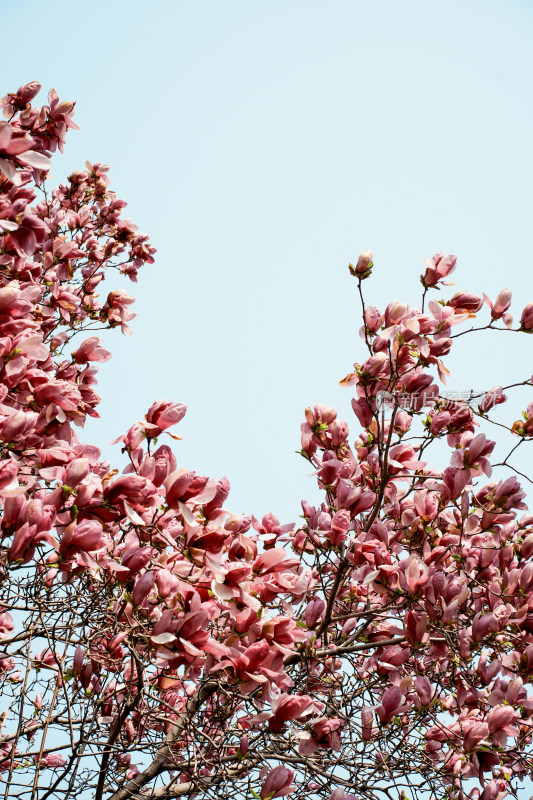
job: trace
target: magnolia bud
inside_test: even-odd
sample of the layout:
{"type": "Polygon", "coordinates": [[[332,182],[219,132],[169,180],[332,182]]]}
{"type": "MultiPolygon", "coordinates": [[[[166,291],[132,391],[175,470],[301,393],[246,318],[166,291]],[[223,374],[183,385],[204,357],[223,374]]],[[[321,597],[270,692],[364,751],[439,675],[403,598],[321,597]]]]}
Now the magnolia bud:
{"type": "Polygon", "coordinates": [[[17,94],[21,102],[25,104],[29,103],[39,92],[41,88],[41,84],[36,81],[33,81],[19,88],[17,94]]]}
{"type": "Polygon", "coordinates": [[[364,250],[360,255],[356,264],[355,267],[350,262],[349,266],[349,270],[352,275],[357,276],[361,279],[369,277],[373,264],[373,252],[370,250],[364,250]]]}
{"type": "Polygon", "coordinates": [[[527,331],[533,331],[533,303],[528,303],[523,310],[521,317],[521,326],[522,330],[527,331]]]}
{"type": "Polygon", "coordinates": [[[510,289],[503,289],[498,295],[492,307],[491,312],[492,318],[496,320],[501,318],[511,305],[512,293],[510,289]]]}

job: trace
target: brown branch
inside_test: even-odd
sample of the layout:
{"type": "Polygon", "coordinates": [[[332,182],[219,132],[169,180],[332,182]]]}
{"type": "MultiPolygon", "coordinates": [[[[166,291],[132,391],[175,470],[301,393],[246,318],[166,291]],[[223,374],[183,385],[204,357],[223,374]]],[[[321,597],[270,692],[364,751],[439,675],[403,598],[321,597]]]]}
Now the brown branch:
{"type": "Polygon", "coordinates": [[[124,707],[117,717],[111,729],[106,746],[102,755],[102,759],[99,774],[95,796],[95,800],[102,800],[105,783],[107,775],[107,770],[110,758],[113,751],[113,746],[121,731],[123,725],[129,715],[139,704],[143,695],[143,675],[142,666],[137,659],[133,650],[131,650],[132,656],[132,661],[135,661],[137,669],[137,691],[129,702],[125,703],[124,707]]]}
{"type": "Polygon", "coordinates": [[[188,703],[185,711],[181,714],[166,738],[164,743],[158,750],[157,754],[151,764],[141,773],[119,789],[111,796],[110,800],[127,800],[135,796],[140,789],[169,768],[169,761],[172,757],[171,747],[178,740],[188,721],[210,697],[214,694],[218,687],[218,681],[208,681],[200,687],[196,694],[188,703]]]}
{"type": "Polygon", "coordinates": [[[397,636],[392,638],[370,642],[363,642],[348,646],[341,645],[330,649],[325,649],[317,650],[315,654],[319,657],[327,657],[335,655],[344,654],[367,650],[380,647],[394,645],[406,641],[407,637],[405,636],[397,636]]]}

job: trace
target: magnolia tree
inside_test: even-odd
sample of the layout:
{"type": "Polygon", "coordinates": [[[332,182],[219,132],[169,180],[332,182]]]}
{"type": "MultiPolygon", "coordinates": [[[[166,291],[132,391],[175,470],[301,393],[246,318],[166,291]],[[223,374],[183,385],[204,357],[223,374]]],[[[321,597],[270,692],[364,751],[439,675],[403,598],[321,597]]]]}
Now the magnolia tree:
{"type": "Polygon", "coordinates": [[[481,429],[514,436],[514,452],[533,436],[533,401],[519,421],[494,419],[494,408],[506,401],[506,386],[450,402],[442,386],[454,338],[474,330],[533,331],[533,303],[526,306],[515,324],[509,313],[511,293],[505,288],[494,301],[461,291],[444,300],[431,299],[455,267],[455,257],[439,254],[425,261],[420,309],[395,301],[383,311],[365,304],[362,288],[372,269],[372,254],[366,251],[350,269],[363,306],[361,361],[342,383],[354,387],[355,437],[331,407],[307,408],[302,429],[302,455],[313,468],[323,500],[317,508],[304,502],[300,525],[232,513],[228,478],[210,479],[182,465],[164,434],[186,414],[183,404],[159,401],[119,439],[130,462],[121,475],[101,458],[98,448],[77,438],[87,416],[97,416],[96,364],[111,357],[91,331],[118,326],[127,333],[133,298],[123,291],[101,291],[114,269],[135,281],[139,267],[152,263],[154,250],[122,212],[125,204],[108,189],[107,167],[94,163],[51,191],[46,184],[51,153],[61,148],[75,108],[52,92],[43,108],[31,105],[41,86],[32,82],[2,100],[5,121],[0,123],[0,496],[2,505],[0,564],[1,781],[7,798],[108,798],[316,798],[320,800],[427,798],[501,800],[508,795],[524,798],[533,764],[533,521],[510,453],[498,464],[498,479],[491,480],[492,441],[481,429]],[[441,468],[429,465],[431,446],[434,451],[441,468]]]}

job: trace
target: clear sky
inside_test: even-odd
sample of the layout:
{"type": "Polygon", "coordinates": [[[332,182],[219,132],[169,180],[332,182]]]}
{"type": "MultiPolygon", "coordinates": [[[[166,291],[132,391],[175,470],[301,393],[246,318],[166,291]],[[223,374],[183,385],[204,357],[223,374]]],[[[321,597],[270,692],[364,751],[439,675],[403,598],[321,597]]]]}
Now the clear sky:
{"type": "MultiPolygon", "coordinates": [[[[504,286],[514,289],[516,314],[533,295],[531,232],[533,171],[531,155],[533,136],[533,5],[527,0],[193,0],[94,0],[90,3],[0,1],[2,40],[1,95],[34,78],[77,104],[76,120],[83,130],[70,134],[64,157],[55,158],[54,174],[59,179],[89,159],[110,164],[112,185],[129,204],[129,216],[151,235],[159,256],[132,291],[138,297],[133,337],[110,336],[114,359],[101,368],[102,419],[85,431],[116,462],[119,450],[106,444],[142,415],[152,401],[161,397],[187,402],[190,411],[178,430],[188,438],[176,446],[179,462],[204,474],[229,476],[233,486],[227,508],[260,514],[272,509],[286,521],[296,520],[301,496],[316,496],[307,464],[296,455],[304,406],[320,402],[335,406],[357,431],[348,393],[336,384],[362,356],[355,286],[345,267],[364,248],[375,250],[374,278],[367,283],[370,301],[382,306],[395,297],[418,306],[422,258],[442,249],[459,255],[458,286],[495,295],[504,286]]],[[[523,377],[525,357],[531,361],[531,338],[523,336],[521,355],[512,356],[505,333],[485,351],[482,338],[462,346],[449,387],[455,389],[481,388],[523,377]]]]}

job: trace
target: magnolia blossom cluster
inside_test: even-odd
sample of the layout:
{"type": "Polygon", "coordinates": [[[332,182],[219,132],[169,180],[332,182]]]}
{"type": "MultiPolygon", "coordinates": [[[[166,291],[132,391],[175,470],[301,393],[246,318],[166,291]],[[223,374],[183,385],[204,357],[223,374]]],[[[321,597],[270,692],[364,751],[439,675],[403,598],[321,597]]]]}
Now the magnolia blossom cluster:
{"type": "MultiPolygon", "coordinates": [[[[153,261],[154,248],[121,213],[125,205],[109,189],[106,166],[92,164],[50,193],[45,186],[52,152],[61,147],[75,108],[50,92],[48,106],[31,106],[40,86],[34,82],[3,98],[5,122],[0,123],[0,455],[1,545],[0,556],[0,676],[3,688],[0,776],[15,798],[28,787],[66,799],[88,789],[95,798],[239,797],[352,800],[404,797],[500,800],[520,787],[533,768],[533,517],[509,455],[502,462],[508,473],[493,475],[495,442],[482,430],[511,387],[496,387],[477,404],[445,401],[443,390],[456,328],[489,314],[476,330],[532,331],[533,304],[527,305],[514,329],[509,289],[493,300],[462,291],[440,301],[425,299],[456,267],[456,257],[439,254],[425,261],[421,309],[395,300],[382,311],[364,303],[361,335],[367,354],[341,383],[354,389],[355,437],[333,409],[319,405],[305,410],[300,453],[312,467],[323,501],[315,506],[303,500],[301,524],[282,524],[272,513],[259,518],[231,510],[228,479],[207,477],[181,464],[169,430],[186,416],[185,405],[160,399],[117,440],[129,461],[122,475],[102,461],[98,447],[80,442],[75,429],[97,413],[96,367],[111,356],[93,330],[104,325],[128,332],[133,298],[119,290],[98,294],[114,268],[135,280],[138,268],[153,261]],[[438,439],[449,447],[449,459],[441,470],[428,465],[429,448],[438,439]],[[386,414],[379,400],[384,393],[393,400],[386,414]],[[415,399],[408,410],[399,401],[405,395],[415,399]]],[[[507,427],[515,451],[532,437],[533,403],[507,427]]],[[[361,290],[373,267],[373,253],[365,251],[350,272],[361,290]]]]}
{"type": "MultiPolygon", "coordinates": [[[[449,373],[442,360],[452,349],[455,326],[474,319],[483,307],[483,298],[459,291],[448,301],[429,301],[427,313],[400,302],[390,303],[382,314],[376,307],[365,307],[362,334],[369,354],[340,384],[357,388],[352,407],[363,430],[352,449],[348,442],[348,428],[329,407],[308,408],[302,430],[302,452],[316,468],[319,484],[328,498],[318,509],[303,505],[307,525],[305,546],[336,548],[334,603],[328,597],[328,611],[337,615],[341,637],[354,642],[352,631],[364,629],[366,637],[387,638],[389,646],[361,658],[356,668],[362,681],[380,672],[391,680],[378,702],[361,709],[362,736],[367,742],[379,737],[386,722],[402,725],[406,737],[414,733],[415,710],[435,719],[425,734],[425,752],[440,769],[452,797],[463,797],[463,780],[478,779],[482,787],[492,777],[481,797],[504,797],[511,779],[531,773],[533,697],[525,691],[533,676],[533,515],[525,512],[525,494],[515,474],[480,486],[479,479],[492,476],[491,456],[496,443],[475,429],[491,408],[507,400],[501,386],[484,393],[476,411],[470,404],[449,401],[440,385],[449,373]],[[421,457],[433,439],[444,436],[451,451],[449,465],[439,472],[421,457]],[[380,610],[393,606],[396,618],[382,624],[380,610]],[[373,608],[375,618],[358,628],[357,619],[373,608]],[[423,436],[413,436],[417,415],[425,430],[423,436]],[[389,399],[390,417],[383,414],[383,397],[389,399]],[[406,396],[410,401],[410,414],[401,405],[406,396]]],[[[454,270],[456,258],[439,254],[426,261],[426,272],[421,279],[426,292],[454,270]]],[[[510,290],[503,290],[493,303],[485,296],[492,320],[476,330],[490,329],[502,317],[508,330],[512,327],[510,290]]],[[[522,438],[513,451],[529,437],[533,403],[508,430],[522,438]]],[[[522,311],[519,330],[530,331],[530,303],[522,311]]],[[[335,618],[326,614],[329,625],[335,618]]]]}

